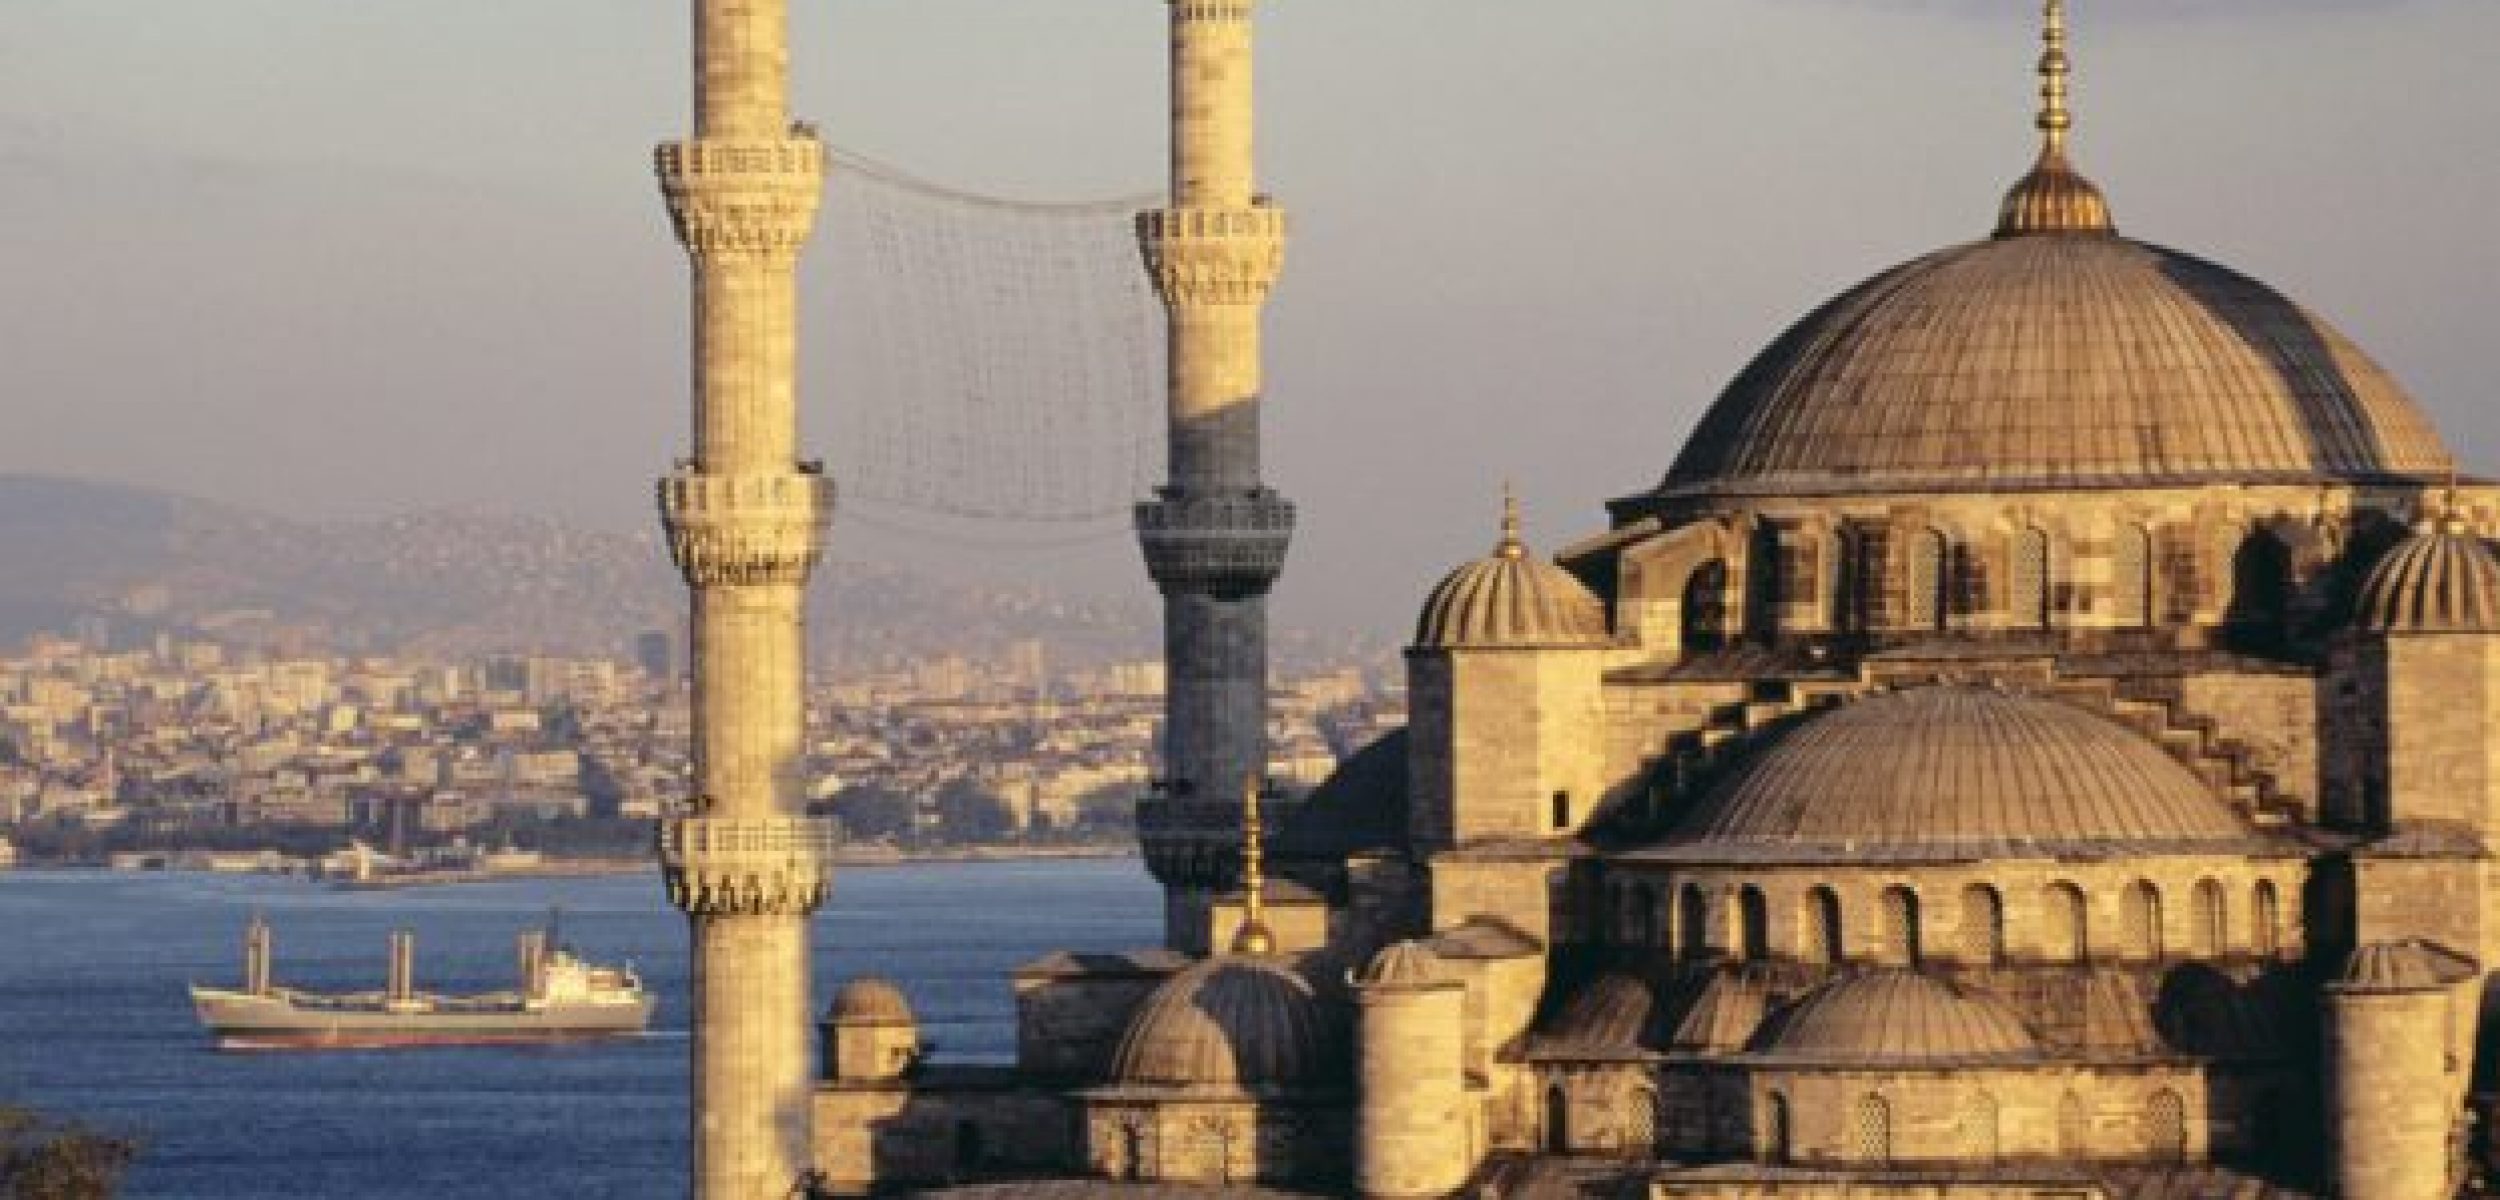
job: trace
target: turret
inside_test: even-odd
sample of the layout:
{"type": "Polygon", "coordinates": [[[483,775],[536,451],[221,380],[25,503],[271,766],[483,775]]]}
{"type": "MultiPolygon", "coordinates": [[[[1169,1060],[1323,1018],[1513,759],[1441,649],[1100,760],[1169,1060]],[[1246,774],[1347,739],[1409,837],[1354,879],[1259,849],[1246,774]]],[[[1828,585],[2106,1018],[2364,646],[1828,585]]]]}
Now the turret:
{"type": "Polygon", "coordinates": [[[899,1080],[910,1070],[920,1055],[921,1045],[916,1019],[903,992],[892,982],[878,977],[859,977],[838,991],[821,1024],[825,1079],[851,1083],[899,1080]]]}
{"type": "Polygon", "coordinates": [[[2418,941],[2371,943],[2355,951],[2325,996],[2326,1122],[2336,1195],[2344,1200],[2443,1200],[2457,1192],[2463,1092],[2462,1066],[2452,1047],[2453,999],[2459,984],[2475,976],[2472,964],[2433,945],[2418,941]]]}
{"type": "Polygon", "coordinates": [[[1467,1114],[1463,1071],[1464,987],[1426,946],[1408,940],[1383,949],[1354,981],[1359,1013],[1355,1155],[1356,1187],[1365,1198],[1445,1196],[1463,1187],[1478,1161],[1482,1142],[1467,1114]]]}

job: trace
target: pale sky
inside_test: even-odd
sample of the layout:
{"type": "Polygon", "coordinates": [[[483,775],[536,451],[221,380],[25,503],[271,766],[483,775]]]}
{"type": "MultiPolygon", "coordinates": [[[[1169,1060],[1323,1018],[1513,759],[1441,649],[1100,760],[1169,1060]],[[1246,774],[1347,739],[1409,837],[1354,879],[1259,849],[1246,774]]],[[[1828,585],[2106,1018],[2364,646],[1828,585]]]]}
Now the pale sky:
{"type": "MultiPolygon", "coordinates": [[[[287,512],[368,515],[441,505],[541,511],[618,529],[649,523],[649,480],[685,447],[684,272],[647,171],[649,145],[687,127],[684,5],[589,0],[0,0],[0,335],[8,364],[0,467],[140,483],[287,512]]],[[[1262,5],[1262,174],[1297,222],[1270,322],[1268,473],[1305,513],[1278,603],[1287,622],[1397,636],[1438,574],[1490,545],[1499,481],[1516,479],[1543,548],[1602,528],[1601,501],[1654,484],[1705,404],[1750,355],[1822,298],[1889,264],[1987,232],[1999,193],[2029,162],[2036,4],[2029,0],[1270,0],[1262,5]]],[[[2077,153],[2131,235],[2205,255],[2271,282],[2343,328],[2405,381],[2474,468],[2499,472],[2500,104],[2488,67],[2500,30],[2493,0],[2075,0],[2077,153]]],[[[1161,181],[1164,13],[1154,0],[797,0],[797,107],[835,142],[954,186],[1036,199],[1134,193],[1161,181]]],[[[838,552],[930,568],[1093,580],[1094,591],[1148,589],[1126,535],[1073,551],[930,548],[838,523],[838,552]]],[[[808,323],[841,320],[842,296],[810,292],[808,323]]],[[[809,377],[809,406],[845,404],[838,380],[809,377]]]]}

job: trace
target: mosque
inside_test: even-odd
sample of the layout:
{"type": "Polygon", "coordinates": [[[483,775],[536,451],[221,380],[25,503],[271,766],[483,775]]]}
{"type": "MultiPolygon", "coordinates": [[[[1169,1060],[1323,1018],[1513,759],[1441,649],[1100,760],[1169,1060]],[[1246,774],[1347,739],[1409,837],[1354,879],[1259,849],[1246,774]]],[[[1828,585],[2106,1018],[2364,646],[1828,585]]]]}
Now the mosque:
{"type": "Polygon", "coordinates": [[[1156,1193],[1749,1197],[2448,1197],[2478,1188],[2486,1101],[2500,1078],[2483,1029],[2485,966],[2500,960],[2500,566],[2484,539],[2500,521],[2500,489],[2462,478],[2434,427],[2391,377],[2326,323],[2247,275],[2120,234],[2111,202],[2069,157],[2065,13],[2049,0],[2037,161],[2006,193],[1987,237],[1910,260],[1812,309],[1729,383],[1656,487],[1608,502],[1605,530],[1542,557],[1507,516],[1488,553],[1428,589],[1406,655],[1411,721],[1293,804],[1219,774],[1262,737],[1263,617],[1252,607],[1281,563],[1292,509],[1256,481],[1256,327],[1285,226],[1248,171],[1249,0],[1174,0],[1175,205],[1139,223],[1173,321],[1175,480],[1138,518],[1172,631],[1174,772],[1140,810],[1148,863],[1171,895],[1166,948],[1054,954],[1017,971],[1018,1060],[999,1068],[927,1061],[908,996],[874,978],[849,981],[825,1012],[809,1153],[818,1188],[1033,1196],[1156,1193]]]}

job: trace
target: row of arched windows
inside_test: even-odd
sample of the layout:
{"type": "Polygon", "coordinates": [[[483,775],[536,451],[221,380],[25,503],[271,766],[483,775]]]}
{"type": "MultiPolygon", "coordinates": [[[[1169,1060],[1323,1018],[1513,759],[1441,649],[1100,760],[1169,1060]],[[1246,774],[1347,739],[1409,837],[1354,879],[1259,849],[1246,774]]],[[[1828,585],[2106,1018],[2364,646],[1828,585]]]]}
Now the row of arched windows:
{"type": "MultiPolygon", "coordinates": [[[[2137,879],[2120,892],[2115,935],[2095,931],[2089,896],[2072,881],[2053,882],[2040,893],[2039,957],[2052,962],[2081,963],[2097,957],[2147,961],[2174,957],[2217,958],[2242,949],[2270,958],[2283,951],[2281,894],[2274,880],[2258,880],[2250,889],[2243,914],[2246,930],[2235,929],[2231,898],[2221,881],[2204,877],[2188,890],[2184,944],[2173,944],[2163,891],[2151,880],[2137,879]]],[[[1674,890],[1671,909],[1663,904],[1661,890],[1646,882],[1634,882],[1617,890],[1617,941],[1631,946],[1661,946],[1691,961],[1723,954],[1753,962],[1775,957],[1769,899],[1760,886],[1741,885],[1720,915],[1731,927],[1716,931],[1710,894],[1698,883],[1688,882],[1674,890]]],[[[2003,893],[1992,884],[1974,883],[1962,887],[1953,901],[1951,958],[1970,963],[2000,963],[2008,958],[2007,906],[2003,893]]],[[[1869,944],[1874,962],[1913,967],[1929,956],[1925,900],[1917,889],[1896,883],[1877,893],[1869,944]]],[[[1797,914],[1797,936],[1790,956],[1810,962],[1839,963],[1852,959],[1850,929],[1838,890],[1820,884],[1804,893],[1797,914]]]]}
{"type": "MultiPolygon", "coordinates": [[[[2058,1099],[2055,1125],[2056,1149],[2061,1157],[2077,1161],[2116,1150],[2161,1162],[2184,1162],[2190,1147],[2186,1103],[2178,1091],[2163,1086],[2147,1094],[2132,1113],[2132,1138],[2123,1144],[2102,1144],[2112,1131],[2096,1130],[2091,1108],[2079,1093],[2069,1090],[2058,1099]]],[[[1870,1164],[1892,1163],[1900,1151],[1894,1101],[1879,1091],[1861,1094],[1851,1106],[1841,1154],[1851,1161],[1870,1164]]],[[[2003,1154],[2003,1119],[2001,1103],[1987,1090],[1975,1090],[1960,1098],[1951,1125],[1949,1156],[1967,1162],[1993,1162],[2003,1154]]],[[[1753,1132],[1755,1154],[1767,1163],[1788,1164],[1798,1157],[1791,1100],[1776,1088],[1764,1095],[1753,1132]]],[[[1654,1155],[1662,1141],[1662,1112],[1655,1090],[1636,1087],[1625,1110],[1620,1149],[1654,1155]]],[[[1585,1148],[1574,1144],[1567,1091],[1558,1084],[1546,1090],[1544,1140],[1549,1153],[1566,1153],[1585,1148]]]]}

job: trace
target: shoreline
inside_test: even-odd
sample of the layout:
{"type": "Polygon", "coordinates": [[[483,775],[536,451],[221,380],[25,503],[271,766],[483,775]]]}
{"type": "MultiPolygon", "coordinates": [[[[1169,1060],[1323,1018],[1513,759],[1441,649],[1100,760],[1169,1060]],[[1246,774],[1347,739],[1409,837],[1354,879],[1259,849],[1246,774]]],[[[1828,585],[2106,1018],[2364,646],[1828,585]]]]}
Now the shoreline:
{"type": "MultiPolygon", "coordinates": [[[[619,858],[559,858],[503,869],[454,869],[374,876],[366,879],[324,878],[297,871],[228,871],[178,866],[121,871],[127,874],[205,873],[210,874],[301,875],[344,891],[386,891],[513,881],[608,877],[657,872],[657,861],[647,857],[619,858]]],[[[1045,846],[977,845],[905,850],[883,845],[839,846],[830,857],[831,865],[854,867],[902,866],[920,864],[1072,860],[1101,860],[1137,857],[1140,852],[1134,843],[1045,846]]],[[[0,877],[12,871],[114,870],[101,863],[33,862],[21,860],[0,870],[0,877]]]]}

